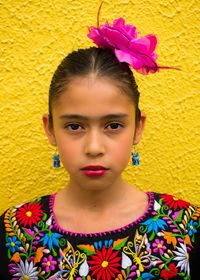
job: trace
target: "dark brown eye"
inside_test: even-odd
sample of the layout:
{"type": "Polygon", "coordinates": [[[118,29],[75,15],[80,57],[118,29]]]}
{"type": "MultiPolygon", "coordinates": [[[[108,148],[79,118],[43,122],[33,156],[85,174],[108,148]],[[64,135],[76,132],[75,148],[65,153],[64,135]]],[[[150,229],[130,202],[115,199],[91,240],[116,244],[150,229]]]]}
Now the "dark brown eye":
{"type": "Polygon", "coordinates": [[[122,125],[120,123],[114,122],[110,124],[106,127],[112,130],[116,130],[122,127],[122,125]]]}
{"type": "Polygon", "coordinates": [[[66,128],[71,131],[76,131],[81,129],[82,128],[79,124],[75,123],[73,123],[65,125],[65,129],[66,128]]]}
{"type": "Polygon", "coordinates": [[[81,125],[75,124],[70,124],[69,127],[73,130],[78,130],[80,126],[81,125]]]}

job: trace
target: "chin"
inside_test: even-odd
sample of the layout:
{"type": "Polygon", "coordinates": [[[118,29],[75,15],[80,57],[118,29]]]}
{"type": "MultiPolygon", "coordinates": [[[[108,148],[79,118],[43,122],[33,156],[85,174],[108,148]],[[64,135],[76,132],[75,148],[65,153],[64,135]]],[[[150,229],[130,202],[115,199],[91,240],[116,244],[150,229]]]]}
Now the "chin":
{"type": "Polygon", "coordinates": [[[91,182],[83,184],[83,183],[82,181],[79,185],[79,189],[84,190],[82,191],[87,191],[96,192],[108,190],[110,188],[111,184],[107,183],[106,185],[105,181],[103,182],[92,180],[91,182]]]}
{"type": "Polygon", "coordinates": [[[90,186],[90,185],[85,186],[87,185],[81,186],[81,188],[82,190],[96,192],[107,190],[109,187],[104,185],[102,186],[103,185],[94,184],[90,186]]]}

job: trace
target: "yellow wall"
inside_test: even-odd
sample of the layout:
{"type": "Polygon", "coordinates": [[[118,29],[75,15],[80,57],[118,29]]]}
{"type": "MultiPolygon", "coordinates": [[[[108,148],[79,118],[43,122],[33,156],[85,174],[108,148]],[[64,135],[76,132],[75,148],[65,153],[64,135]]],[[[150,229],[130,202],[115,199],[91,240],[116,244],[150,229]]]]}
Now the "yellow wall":
{"type": "MultiPolygon", "coordinates": [[[[80,47],[92,46],[92,42],[86,37],[88,26],[96,24],[96,15],[99,1],[91,0],[45,0],[41,1],[15,0],[0,0],[0,90],[0,137],[1,143],[0,160],[1,164],[0,181],[1,211],[14,204],[18,204],[36,196],[52,193],[65,185],[68,178],[64,170],[54,170],[50,167],[54,150],[48,143],[43,130],[41,118],[43,113],[47,111],[48,88],[53,72],[63,57],[71,51],[80,47]]],[[[195,203],[200,204],[199,149],[199,121],[200,117],[198,76],[199,70],[199,57],[197,40],[200,2],[184,0],[117,0],[111,1],[107,0],[103,6],[101,16],[101,22],[110,21],[121,16],[125,18],[127,22],[135,24],[142,34],[153,33],[158,34],[159,42],[157,52],[159,56],[158,61],[160,65],[180,66],[183,71],[164,70],[157,74],[145,76],[135,73],[141,93],[141,109],[147,113],[147,124],[143,139],[138,148],[141,155],[141,167],[135,168],[129,165],[124,174],[125,178],[143,190],[150,190],[171,193],[195,203]]]]}

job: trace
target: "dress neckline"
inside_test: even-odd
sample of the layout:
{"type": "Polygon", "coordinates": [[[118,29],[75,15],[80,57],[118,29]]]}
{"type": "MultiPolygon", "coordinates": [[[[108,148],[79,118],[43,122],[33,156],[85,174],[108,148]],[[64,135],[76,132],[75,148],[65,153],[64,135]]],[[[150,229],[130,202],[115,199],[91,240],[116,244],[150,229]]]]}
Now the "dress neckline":
{"type": "Polygon", "coordinates": [[[143,214],[133,221],[121,227],[105,231],[99,232],[84,233],[80,232],[76,232],[65,229],[60,226],[59,226],[54,210],[54,204],[57,193],[50,195],[49,204],[50,214],[52,221],[53,228],[54,228],[60,233],[64,235],[74,236],[79,237],[94,237],[110,235],[115,234],[119,232],[123,232],[139,223],[147,217],[147,216],[152,210],[154,203],[154,193],[152,192],[145,192],[145,193],[148,197],[148,204],[146,209],[143,214]]]}

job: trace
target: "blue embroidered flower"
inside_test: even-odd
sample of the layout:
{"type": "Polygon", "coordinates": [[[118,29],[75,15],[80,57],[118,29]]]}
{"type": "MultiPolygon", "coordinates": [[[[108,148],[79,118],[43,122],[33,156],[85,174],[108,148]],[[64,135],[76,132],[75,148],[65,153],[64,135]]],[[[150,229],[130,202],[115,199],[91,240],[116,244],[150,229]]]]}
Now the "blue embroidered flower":
{"type": "Polygon", "coordinates": [[[188,235],[191,236],[197,232],[198,223],[194,221],[191,220],[188,224],[187,231],[188,229],[188,235]]]}
{"type": "Polygon", "coordinates": [[[154,218],[156,217],[152,218],[151,218],[146,221],[143,223],[142,224],[147,226],[148,227],[147,232],[148,233],[152,231],[155,231],[153,232],[157,233],[159,229],[164,229],[167,225],[167,223],[161,219],[159,218],[154,218]]]}
{"type": "Polygon", "coordinates": [[[101,249],[102,249],[103,246],[108,249],[113,243],[113,240],[111,239],[109,240],[104,240],[104,242],[100,241],[96,242],[94,242],[95,249],[98,249],[96,250],[101,249]]]}
{"type": "Polygon", "coordinates": [[[48,245],[48,248],[51,250],[54,244],[57,247],[59,247],[59,244],[57,239],[61,237],[62,237],[62,235],[57,233],[52,233],[50,230],[48,234],[47,232],[41,240],[42,242],[43,240],[43,246],[48,245]]]}
{"type": "Polygon", "coordinates": [[[150,273],[143,273],[142,276],[142,280],[146,280],[155,279],[155,276],[150,273]]]}
{"type": "Polygon", "coordinates": [[[20,247],[19,247],[21,244],[21,242],[17,240],[17,237],[15,236],[11,236],[13,237],[8,237],[8,243],[6,243],[6,247],[9,248],[10,248],[11,252],[14,253],[17,251],[20,251],[20,247]]]}

